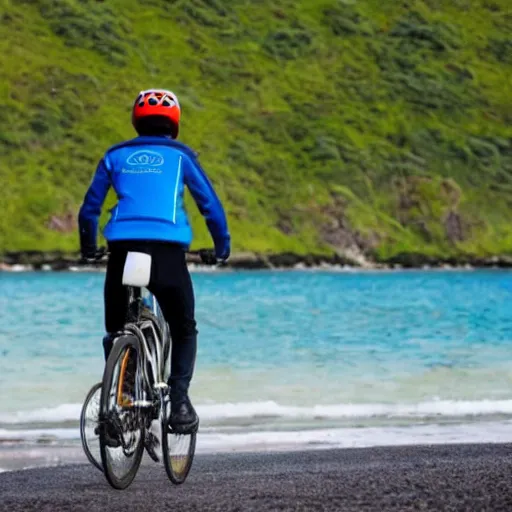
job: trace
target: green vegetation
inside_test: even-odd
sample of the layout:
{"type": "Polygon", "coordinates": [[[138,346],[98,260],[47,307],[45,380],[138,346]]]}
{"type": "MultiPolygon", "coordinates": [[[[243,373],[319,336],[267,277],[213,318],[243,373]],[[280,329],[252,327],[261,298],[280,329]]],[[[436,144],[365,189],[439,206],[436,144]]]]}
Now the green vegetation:
{"type": "MultiPolygon", "coordinates": [[[[1,185],[0,252],[30,249],[75,251],[78,243],[72,217],[79,206],[98,160],[109,145],[133,136],[130,120],[131,103],[140,89],[159,85],[176,91],[183,106],[182,140],[198,151],[203,164],[227,206],[236,251],[316,253],[359,251],[381,260],[404,252],[456,257],[512,254],[512,10],[509,0],[414,0],[407,2],[385,2],[381,0],[145,0],[0,0],[0,101],[0,181],[1,185]]],[[[197,246],[209,244],[202,220],[191,205],[197,246]]]]}

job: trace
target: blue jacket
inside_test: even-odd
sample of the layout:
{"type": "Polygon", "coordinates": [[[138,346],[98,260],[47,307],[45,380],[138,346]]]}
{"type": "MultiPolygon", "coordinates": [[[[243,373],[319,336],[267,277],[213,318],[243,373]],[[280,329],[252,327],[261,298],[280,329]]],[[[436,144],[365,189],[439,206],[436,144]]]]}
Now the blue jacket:
{"type": "Polygon", "coordinates": [[[205,219],[215,245],[217,258],[225,259],[230,255],[230,236],[223,207],[207,177],[198,162],[195,153],[188,147],[169,138],[161,136],[142,136],[111,147],[100,161],[79,213],[79,228],[82,253],[95,252],[99,217],[108,191],[112,185],[119,201],[111,211],[111,218],[104,230],[106,241],[133,240],[153,240],[174,242],[188,247],[192,240],[192,233],[183,202],[184,185],[187,186],[205,219]]]}

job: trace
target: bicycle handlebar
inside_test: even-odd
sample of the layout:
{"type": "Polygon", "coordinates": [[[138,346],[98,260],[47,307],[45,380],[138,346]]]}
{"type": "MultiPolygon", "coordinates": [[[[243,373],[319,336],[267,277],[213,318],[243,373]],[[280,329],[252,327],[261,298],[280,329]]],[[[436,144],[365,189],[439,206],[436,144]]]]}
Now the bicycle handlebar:
{"type": "MultiPolygon", "coordinates": [[[[188,257],[187,260],[192,263],[197,263],[205,265],[225,265],[225,262],[217,260],[214,249],[197,249],[199,250],[185,251],[188,257]]],[[[80,265],[91,265],[100,264],[108,259],[109,251],[104,247],[98,248],[94,257],[80,259],[78,263],[80,265]]]]}

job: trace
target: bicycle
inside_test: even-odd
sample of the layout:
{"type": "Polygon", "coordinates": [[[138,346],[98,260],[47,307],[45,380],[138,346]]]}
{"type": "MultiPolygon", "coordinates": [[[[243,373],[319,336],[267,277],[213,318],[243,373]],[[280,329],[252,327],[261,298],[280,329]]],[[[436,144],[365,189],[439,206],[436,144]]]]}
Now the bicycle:
{"type": "MultiPolygon", "coordinates": [[[[80,428],[82,444],[88,460],[103,473],[111,486],[117,489],[125,489],[131,484],[136,475],[142,460],[144,448],[155,462],[160,462],[155,449],[157,438],[151,429],[154,421],[159,420],[161,432],[161,444],[164,467],[171,482],[178,485],[184,483],[191,469],[195,453],[197,430],[186,433],[174,432],[168,421],[170,414],[170,402],[167,381],[170,371],[171,340],[168,327],[156,299],[145,287],[150,279],[139,281],[136,272],[122,281],[129,287],[129,302],[127,320],[123,330],[116,337],[105,366],[102,382],[94,385],[87,395],[81,411],[80,428]],[[116,458],[127,466],[119,474],[115,466],[116,458]]],[[[187,253],[198,256],[203,264],[214,265],[217,261],[210,250],[202,250],[187,253]]],[[[149,276],[149,268],[144,270],[149,276]]]]}

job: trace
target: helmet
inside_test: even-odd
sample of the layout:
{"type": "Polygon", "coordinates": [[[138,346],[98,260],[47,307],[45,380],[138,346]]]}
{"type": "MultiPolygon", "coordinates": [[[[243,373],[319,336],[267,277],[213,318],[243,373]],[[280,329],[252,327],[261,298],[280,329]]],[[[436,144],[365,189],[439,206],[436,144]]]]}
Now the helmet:
{"type": "Polygon", "coordinates": [[[162,89],[149,89],[151,90],[141,91],[137,97],[133,106],[132,115],[132,123],[136,131],[139,121],[150,116],[156,116],[160,119],[166,120],[170,125],[172,135],[175,139],[178,134],[181,111],[178,99],[174,93],[170,91],[162,89]]]}

